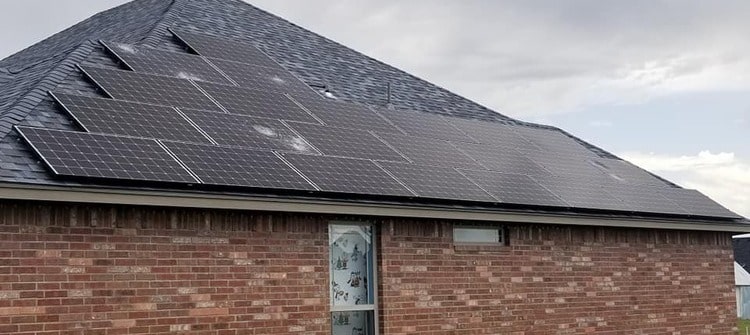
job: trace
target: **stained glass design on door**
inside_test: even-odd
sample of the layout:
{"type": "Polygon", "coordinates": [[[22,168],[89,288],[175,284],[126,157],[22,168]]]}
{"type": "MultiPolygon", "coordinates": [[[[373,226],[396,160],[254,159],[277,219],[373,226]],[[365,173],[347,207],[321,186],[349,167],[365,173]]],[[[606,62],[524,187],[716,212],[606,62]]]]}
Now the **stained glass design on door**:
{"type": "Polygon", "coordinates": [[[331,285],[332,327],[334,335],[374,335],[373,328],[374,293],[373,288],[373,233],[371,225],[356,225],[334,224],[329,228],[331,285]]]}

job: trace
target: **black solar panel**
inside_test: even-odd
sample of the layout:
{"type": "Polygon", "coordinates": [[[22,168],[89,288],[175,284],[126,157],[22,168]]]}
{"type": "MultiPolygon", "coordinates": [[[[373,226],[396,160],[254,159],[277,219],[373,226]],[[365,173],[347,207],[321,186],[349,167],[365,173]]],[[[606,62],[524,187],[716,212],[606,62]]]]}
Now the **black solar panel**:
{"type": "Polygon", "coordinates": [[[162,76],[140,74],[135,72],[91,67],[82,67],[83,71],[103,89],[107,94],[116,99],[161,105],[165,105],[205,110],[221,110],[212,101],[188,80],[162,76]]]}
{"type": "Polygon", "coordinates": [[[462,131],[447,122],[452,120],[452,118],[445,118],[439,115],[427,113],[399,110],[381,109],[375,110],[408,135],[423,137],[443,139],[444,140],[468,142],[476,142],[462,131]]]}
{"type": "Polygon", "coordinates": [[[566,203],[575,208],[606,210],[631,211],[631,207],[626,205],[620,200],[611,194],[606,187],[610,184],[601,179],[569,178],[562,178],[558,176],[548,175],[532,176],[538,183],[551,192],[566,203]]]}
{"type": "Polygon", "coordinates": [[[172,107],[159,106],[107,99],[56,93],[52,96],[78,121],[85,130],[90,132],[155,138],[202,143],[210,143],[210,141],[172,107]]]}
{"type": "Polygon", "coordinates": [[[659,188],[659,190],[663,196],[673,201],[684,210],[692,215],[699,216],[730,218],[738,219],[742,217],[734,213],[723,207],[698,191],[693,190],[667,187],[665,188],[659,188]]]}
{"type": "Polygon", "coordinates": [[[221,84],[232,85],[232,83],[201,57],[185,53],[163,51],[145,47],[137,47],[132,45],[116,43],[106,43],[102,42],[105,46],[133,71],[175,77],[197,81],[207,81],[221,84]]]}
{"type": "Polygon", "coordinates": [[[473,169],[481,169],[482,167],[474,160],[461,152],[449,142],[438,139],[417,137],[395,134],[378,134],[379,137],[384,140],[394,148],[413,162],[418,164],[425,165],[451,167],[457,167],[473,169]]]}
{"type": "Polygon", "coordinates": [[[191,49],[203,56],[223,59],[262,66],[269,67],[281,67],[276,62],[254,46],[213,36],[193,33],[188,31],[171,29],[172,32],[191,49]]]}
{"type": "Polygon", "coordinates": [[[209,61],[215,65],[236,82],[240,86],[253,89],[266,90],[274,92],[292,92],[299,95],[308,95],[315,98],[322,99],[313,89],[286,70],[280,67],[272,68],[225,60],[217,59],[209,59],[209,61]]]}
{"type": "Polygon", "coordinates": [[[308,178],[323,191],[343,193],[348,193],[370,195],[413,196],[413,194],[371,161],[367,160],[335,157],[290,154],[284,154],[284,158],[289,162],[299,171],[308,178]]]}
{"type": "Polygon", "coordinates": [[[347,102],[324,98],[305,96],[301,96],[293,93],[292,97],[305,108],[329,126],[343,128],[370,130],[386,133],[402,133],[383,118],[367,107],[347,102]]]}
{"type": "Polygon", "coordinates": [[[259,117],[296,121],[317,123],[317,121],[294,102],[281,92],[271,92],[244,88],[233,86],[220,85],[209,83],[199,83],[197,84],[230,113],[259,117]]]}
{"type": "Polygon", "coordinates": [[[510,174],[488,171],[466,170],[460,170],[462,173],[500,201],[504,203],[543,206],[569,207],[569,205],[528,176],[521,174],[510,174]]]}
{"type": "Polygon", "coordinates": [[[550,129],[544,129],[521,126],[515,126],[514,130],[543,150],[549,152],[568,157],[575,157],[583,161],[587,157],[598,157],[595,153],[565,134],[559,131],[550,129]]]}
{"type": "Polygon", "coordinates": [[[175,154],[204,184],[230,186],[239,186],[272,189],[308,190],[316,190],[313,186],[272,152],[255,150],[173,142],[164,142],[167,148],[175,154]]]}
{"type": "Polygon", "coordinates": [[[642,185],[616,183],[612,183],[606,187],[610,193],[616,198],[620,200],[628,210],[635,212],[648,213],[654,213],[684,215],[689,215],[689,212],[677,205],[675,201],[669,199],[660,193],[660,189],[666,187],[650,187],[642,185]]]}
{"type": "Polygon", "coordinates": [[[378,160],[401,161],[406,162],[404,158],[370,133],[366,131],[352,129],[336,128],[317,125],[297,123],[289,123],[289,125],[318,150],[325,155],[350,157],[358,158],[378,160]]]}
{"type": "Polygon", "coordinates": [[[607,175],[623,183],[635,185],[641,185],[659,187],[663,187],[667,186],[667,183],[634,165],[626,161],[614,159],[600,158],[591,158],[589,161],[607,175]]]}
{"type": "Polygon", "coordinates": [[[18,131],[47,164],[55,174],[63,176],[86,177],[146,181],[193,183],[198,182],[169,153],[162,148],[156,140],[128,137],[95,134],[24,127],[15,127],[18,131]]]}
{"type": "Polygon", "coordinates": [[[181,109],[181,111],[219,144],[223,145],[267,149],[282,150],[305,153],[318,153],[306,141],[286,127],[283,123],[277,120],[256,118],[241,115],[181,109]]]}
{"type": "Polygon", "coordinates": [[[527,151],[537,151],[541,149],[522,136],[515,130],[518,126],[507,125],[495,122],[484,121],[446,117],[446,120],[467,134],[473,139],[481,143],[504,149],[513,149],[523,153],[527,151]]]}
{"type": "Polygon", "coordinates": [[[379,162],[379,164],[419,196],[426,198],[497,202],[497,200],[492,197],[455,169],[432,166],[423,166],[412,164],[406,164],[386,162],[379,162]]]}
{"type": "Polygon", "coordinates": [[[476,144],[461,142],[454,142],[454,145],[469,156],[474,159],[487,169],[503,173],[520,174],[528,175],[533,177],[542,174],[550,174],[545,168],[529,159],[524,155],[514,149],[493,145],[476,144]]]}

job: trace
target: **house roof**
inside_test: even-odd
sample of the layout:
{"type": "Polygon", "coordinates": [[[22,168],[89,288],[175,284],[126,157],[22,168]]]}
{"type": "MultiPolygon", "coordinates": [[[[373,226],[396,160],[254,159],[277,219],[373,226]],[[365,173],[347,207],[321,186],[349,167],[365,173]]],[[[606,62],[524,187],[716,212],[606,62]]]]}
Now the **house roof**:
{"type": "Polygon", "coordinates": [[[241,1],[138,0],[96,15],[0,62],[0,181],[14,184],[112,189],[147,189],[214,194],[239,194],[438,206],[561,213],[602,214],[627,217],[650,217],[734,224],[747,221],[695,191],[682,189],[562,130],[512,119],[435,85],[327,39],[241,1]]]}

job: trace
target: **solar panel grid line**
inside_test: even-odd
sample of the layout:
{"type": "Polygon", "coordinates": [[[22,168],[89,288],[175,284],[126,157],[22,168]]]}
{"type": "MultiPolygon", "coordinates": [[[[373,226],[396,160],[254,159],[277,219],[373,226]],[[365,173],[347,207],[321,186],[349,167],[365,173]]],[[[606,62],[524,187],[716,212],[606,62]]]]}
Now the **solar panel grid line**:
{"type": "Polygon", "coordinates": [[[302,139],[312,148],[319,154],[320,154],[324,153],[312,143],[312,142],[308,140],[286,121],[284,120],[279,120],[281,124],[282,124],[290,131],[297,136],[302,139]]]}
{"type": "Polygon", "coordinates": [[[455,200],[469,201],[492,202],[496,201],[495,197],[476,185],[475,183],[467,178],[456,169],[437,166],[425,166],[407,163],[391,162],[382,162],[378,165],[387,170],[403,184],[407,185],[420,197],[425,198],[446,200],[450,199],[455,200]]]}
{"type": "Polygon", "coordinates": [[[452,141],[449,141],[450,144],[460,152],[474,160],[479,166],[486,170],[491,170],[489,167],[482,163],[482,162],[471,155],[465,150],[452,141]]]}
{"type": "Polygon", "coordinates": [[[494,194],[494,193],[489,191],[489,190],[478,183],[468,176],[462,169],[454,168],[452,168],[456,171],[473,184],[480,189],[486,193],[496,201],[496,202],[501,203],[504,201],[494,194]]]}
{"type": "Polygon", "coordinates": [[[296,167],[287,160],[283,155],[278,152],[274,150],[273,153],[290,168],[296,172],[299,176],[305,180],[311,185],[318,191],[322,191],[321,187],[319,186],[304,174],[296,167]]]}
{"type": "Polygon", "coordinates": [[[162,149],[163,149],[188,172],[191,176],[197,180],[199,184],[203,184],[204,183],[201,178],[186,165],[178,156],[161,141],[160,140],[156,140],[156,141],[162,149]]]}
{"type": "Polygon", "coordinates": [[[211,142],[211,144],[218,145],[219,143],[195,122],[186,115],[181,109],[176,107],[172,107],[175,111],[189,123],[199,132],[211,142]]]}
{"type": "Polygon", "coordinates": [[[398,154],[409,163],[415,163],[412,159],[396,148],[387,141],[380,136],[379,134],[374,131],[368,131],[368,133],[369,133],[376,138],[385,145],[398,154]]]}
{"type": "Polygon", "coordinates": [[[500,202],[505,203],[523,205],[545,206],[558,207],[570,207],[570,205],[559,196],[537,181],[531,176],[523,174],[511,173],[507,173],[485,170],[456,169],[462,174],[500,202]]]}
{"type": "Polygon", "coordinates": [[[452,122],[449,120],[454,117],[450,117],[443,115],[437,115],[437,116],[445,121],[449,126],[465,136],[472,142],[475,143],[480,143],[477,139],[473,138],[469,133],[463,130],[457,126],[452,122]]]}
{"type": "Polygon", "coordinates": [[[389,171],[377,161],[373,160],[369,160],[375,165],[392,178],[403,187],[413,194],[413,195],[418,197],[419,196],[417,192],[402,181],[389,171]]]}
{"type": "Polygon", "coordinates": [[[299,106],[305,110],[322,124],[330,127],[364,130],[372,130],[390,133],[406,134],[401,130],[396,128],[391,121],[377,113],[369,106],[357,104],[345,101],[333,100],[326,98],[308,100],[302,101],[300,97],[288,93],[287,95],[299,106]],[[359,121],[359,125],[352,121],[353,118],[359,121]]]}
{"type": "Polygon", "coordinates": [[[46,91],[50,97],[51,96],[56,103],[58,105],[69,115],[80,128],[87,132],[91,132],[81,120],[63,103],[62,102],[51,90],[46,91]]]}
{"type": "Polygon", "coordinates": [[[100,83],[97,79],[86,71],[80,64],[76,64],[76,66],[83,75],[83,77],[87,78],[93,82],[97,88],[98,89],[105,93],[104,94],[110,98],[115,99],[115,96],[105,88],[105,86],[100,83]]]}
{"type": "Polygon", "coordinates": [[[232,85],[236,86],[240,86],[238,82],[237,82],[224,71],[212,62],[211,62],[209,58],[202,56],[198,55],[198,57],[200,57],[204,59],[214,70],[218,72],[226,78],[232,85]]]}
{"type": "Polygon", "coordinates": [[[203,88],[197,83],[191,80],[190,79],[190,83],[203,94],[209,99],[224,113],[230,114],[231,112],[225,107],[215,98],[212,96],[203,88]]]}
{"type": "Polygon", "coordinates": [[[118,61],[131,71],[135,71],[135,67],[127,62],[128,61],[119,54],[103,40],[98,40],[98,41],[105,49],[107,51],[115,56],[118,61]]]}
{"type": "Polygon", "coordinates": [[[286,96],[298,106],[302,109],[314,119],[315,119],[317,123],[321,125],[325,125],[326,123],[308,108],[302,104],[296,99],[291,95],[287,93],[285,93],[286,96]]]}
{"type": "Polygon", "coordinates": [[[373,134],[411,162],[422,165],[451,167],[456,168],[483,168],[481,165],[477,164],[475,159],[457,150],[455,146],[446,140],[435,138],[428,138],[417,136],[394,134],[376,134],[374,131],[373,134]]]}
{"type": "Polygon", "coordinates": [[[23,132],[23,128],[14,125],[14,128],[19,135],[23,138],[27,145],[29,145],[36,154],[36,156],[42,160],[46,166],[48,168],[56,175],[61,175],[60,171],[58,171],[55,167],[42,153],[41,148],[37,147],[37,145],[23,132]]]}
{"type": "Polygon", "coordinates": [[[290,128],[295,129],[297,134],[299,134],[325,156],[348,158],[354,158],[376,160],[402,162],[409,162],[401,154],[393,150],[385,143],[368,131],[346,128],[340,128],[294,122],[289,124],[290,128]]]}

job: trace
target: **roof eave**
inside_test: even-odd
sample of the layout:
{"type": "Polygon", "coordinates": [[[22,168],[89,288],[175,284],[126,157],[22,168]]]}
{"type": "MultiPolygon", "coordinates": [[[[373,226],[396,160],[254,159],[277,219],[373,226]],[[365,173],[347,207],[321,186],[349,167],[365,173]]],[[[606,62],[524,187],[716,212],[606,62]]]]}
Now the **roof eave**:
{"type": "Polygon", "coordinates": [[[401,204],[387,204],[308,199],[280,198],[233,195],[105,188],[70,187],[24,184],[0,183],[0,199],[17,200],[134,205],[216,209],[246,210],[368,216],[443,219],[565,225],[576,226],[592,226],[679,230],[718,231],[738,233],[750,233],[750,223],[736,222],[616,217],[602,215],[533,213],[467,208],[452,208],[436,206],[401,204]]]}

